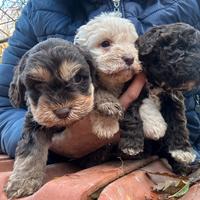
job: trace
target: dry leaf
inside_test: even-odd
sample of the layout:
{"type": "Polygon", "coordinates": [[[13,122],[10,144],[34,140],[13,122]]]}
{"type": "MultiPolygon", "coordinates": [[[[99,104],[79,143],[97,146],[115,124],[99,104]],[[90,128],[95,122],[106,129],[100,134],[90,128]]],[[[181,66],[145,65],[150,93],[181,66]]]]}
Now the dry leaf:
{"type": "Polygon", "coordinates": [[[183,196],[184,195],[189,191],[190,184],[191,183],[187,182],[184,187],[181,187],[183,188],[176,193],[168,197],[170,198],[174,198],[174,197],[178,198],[183,196]]]}
{"type": "Polygon", "coordinates": [[[190,184],[188,178],[174,175],[167,173],[158,173],[146,172],[147,175],[152,181],[155,185],[153,189],[154,191],[167,194],[169,195],[168,198],[177,198],[182,196],[186,193],[188,192],[190,184]]]}

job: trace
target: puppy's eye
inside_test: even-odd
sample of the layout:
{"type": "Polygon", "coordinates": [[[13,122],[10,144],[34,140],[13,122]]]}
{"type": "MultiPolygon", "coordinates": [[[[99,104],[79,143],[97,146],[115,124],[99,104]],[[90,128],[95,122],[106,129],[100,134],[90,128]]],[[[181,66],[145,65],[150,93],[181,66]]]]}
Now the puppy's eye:
{"type": "Polygon", "coordinates": [[[38,85],[44,84],[44,81],[40,80],[35,80],[34,83],[38,85]]]}
{"type": "Polygon", "coordinates": [[[35,86],[33,87],[38,87],[38,84],[40,86],[45,84],[46,83],[42,80],[36,79],[34,79],[31,77],[32,78],[28,77],[25,79],[27,85],[31,86],[31,87],[35,86]]]}
{"type": "Polygon", "coordinates": [[[74,82],[77,83],[83,82],[82,81],[86,78],[81,75],[77,74],[74,78],[74,82]]]}
{"type": "Polygon", "coordinates": [[[107,40],[105,42],[104,40],[101,44],[101,47],[106,48],[110,46],[111,44],[111,42],[107,40]]]}

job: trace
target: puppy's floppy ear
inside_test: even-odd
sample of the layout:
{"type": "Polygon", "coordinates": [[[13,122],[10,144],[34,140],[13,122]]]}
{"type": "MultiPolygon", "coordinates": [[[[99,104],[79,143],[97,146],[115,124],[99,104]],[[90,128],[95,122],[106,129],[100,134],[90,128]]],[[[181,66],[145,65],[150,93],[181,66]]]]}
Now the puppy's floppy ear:
{"type": "Polygon", "coordinates": [[[21,107],[25,106],[25,87],[22,81],[22,73],[26,65],[26,61],[28,56],[28,52],[25,54],[24,54],[19,63],[15,68],[15,69],[12,82],[10,83],[9,94],[10,101],[12,105],[12,106],[17,108],[23,106],[21,107]]]}
{"type": "Polygon", "coordinates": [[[156,27],[155,27],[151,29],[143,35],[141,37],[140,35],[138,39],[137,39],[135,44],[137,49],[139,50],[139,54],[142,56],[150,54],[153,50],[153,48],[154,48],[156,44],[155,43],[158,39],[160,36],[160,28],[156,27]]]}
{"type": "Polygon", "coordinates": [[[94,86],[96,86],[97,82],[96,69],[96,63],[89,51],[86,49],[84,49],[78,45],[75,46],[78,48],[80,53],[84,56],[86,61],[88,64],[90,68],[90,70],[92,81],[94,86]]]}

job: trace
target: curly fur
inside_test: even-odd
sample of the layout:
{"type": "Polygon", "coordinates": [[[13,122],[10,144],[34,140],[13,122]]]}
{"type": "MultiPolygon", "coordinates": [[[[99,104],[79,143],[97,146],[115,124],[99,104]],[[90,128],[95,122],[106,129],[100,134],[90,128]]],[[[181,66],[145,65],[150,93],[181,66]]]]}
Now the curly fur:
{"type": "Polygon", "coordinates": [[[138,57],[138,51],[134,44],[138,37],[134,25],[129,20],[122,18],[115,13],[104,13],[91,20],[85,25],[79,28],[75,37],[75,44],[78,44],[89,51],[96,62],[97,76],[97,80],[95,94],[95,110],[91,115],[91,119],[93,126],[93,132],[100,138],[106,137],[107,138],[112,137],[119,129],[118,120],[123,116],[123,110],[117,98],[119,97],[126,82],[132,79],[133,75],[141,71],[141,66],[138,57]]]}
{"type": "Polygon", "coordinates": [[[14,76],[10,86],[9,94],[11,102],[14,107],[25,106],[25,102],[28,107],[24,125],[22,137],[16,149],[16,158],[13,171],[4,190],[9,198],[14,198],[29,195],[35,192],[42,184],[47,159],[48,149],[54,134],[59,134],[73,123],[85,116],[93,109],[94,100],[93,95],[94,91],[91,77],[95,77],[90,72],[95,73],[95,70],[91,70],[93,62],[88,53],[83,51],[76,46],[62,39],[49,39],[38,44],[24,55],[16,68],[14,76]]]}
{"type": "Polygon", "coordinates": [[[123,159],[134,159],[143,158],[150,155],[158,155],[167,159],[174,172],[183,174],[187,174],[199,167],[199,164],[193,164],[195,157],[193,150],[189,141],[189,133],[186,127],[186,121],[184,99],[182,92],[191,89],[200,82],[200,58],[197,56],[200,55],[200,32],[187,24],[180,23],[165,25],[156,27],[150,30],[142,36],[140,36],[136,42],[139,52],[139,58],[142,64],[144,71],[148,78],[148,87],[144,88],[140,96],[128,109],[124,114],[124,118],[120,121],[121,135],[121,140],[119,144],[121,152],[116,151],[116,144],[113,149],[107,146],[88,156],[86,158],[90,165],[116,158],[120,156],[123,159]],[[164,132],[155,136],[155,128],[154,124],[158,123],[157,117],[161,114],[161,119],[164,126],[160,129],[164,132]],[[153,122],[152,126],[146,126],[151,135],[145,135],[144,128],[145,123],[148,125],[153,122]],[[98,157],[98,162],[94,159],[98,157]]]}
{"type": "MultiPolygon", "coordinates": [[[[135,151],[135,155],[143,151],[144,141],[144,134],[140,127],[140,134],[137,135],[140,139],[130,136],[130,131],[135,124],[141,124],[143,119],[144,124],[151,124],[152,120],[155,121],[154,113],[152,109],[156,110],[156,107],[149,106],[148,103],[158,103],[157,110],[161,112],[163,119],[167,125],[165,134],[162,133],[162,137],[158,138],[159,150],[164,152],[163,155],[168,154],[178,163],[189,164],[195,160],[195,155],[189,141],[189,133],[186,127],[186,121],[184,99],[182,92],[191,89],[200,83],[200,32],[187,24],[181,23],[173,24],[160,26],[153,28],[138,39],[136,42],[139,52],[139,58],[142,64],[144,72],[145,72],[150,86],[148,90],[149,98],[142,101],[147,95],[143,95],[142,93],[136,104],[135,102],[129,107],[127,112],[131,116],[129,121],[125,118],[121,123],[122,135],[124,138],[128,137],[129,139],[126,146],[122,148],[122,152],[126,147],[130,148],[126,153],[135,151]],[[144,112],[148,113],[148,118],[144,112]],[[154,99],[152,98],[152,94],[154,94],[154,99]],[[139,142],[135,142],[136,138],[139,142]],[[140,152],[138,149],[139,146],[140,152]]],[[[131,135],[135,135],[133,130],[131,135]]],[[[151,129],[150,125],[147,129],[151,129]]],[[[154,131],[154,126],[151,130],[154,131]]]]}
{"type": "Polygon", "coordinates": [[[145,137],[150,139],[157,140],[163,137],[165,134],[167,128],[167,124],[164,119],[161,113],[160,112],[160,107],[161,107],[159,98],[154,96],[150,96],[149,98],[144,99],[142,104],[139,109],[139,112],[141,119],[143,123],[143,127],[144,135],[145,137]]]}
{"type": "Polygon", "coordinates": [[[199,31],[195,29],[189,25],[181,23],[174,24],[156,27],[147,32],[144,36],[140,37],[136,43],[139,49],[139,56],[148,79],[152,84],[161,86],[165,88],[173,89],[177,88],[184,89],[185,86],[187,90],[188,83],[194,83],[192,86],[199,83],[199,70],[200,72],[199,63],[199,42],[200,36],[199,31]]]}

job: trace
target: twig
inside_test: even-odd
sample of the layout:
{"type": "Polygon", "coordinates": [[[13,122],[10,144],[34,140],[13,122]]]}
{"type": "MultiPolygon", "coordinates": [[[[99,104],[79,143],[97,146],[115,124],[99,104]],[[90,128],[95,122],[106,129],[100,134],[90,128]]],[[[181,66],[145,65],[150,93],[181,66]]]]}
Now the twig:
{"type": "Polygon", "coordinates": [[[0,29],[0,31],[4,34],[9,37],[9,34],[4,31],[5,30],[0,29]]]}
{"type": "Polygon", "coordinates": [[[8,14],[1,8],[0,7],[0,11],[1,11],[7,16],[14,22],[17,20],[13,18],[8,14]]]}
{"type": "Polygon", "coordinates": [[[8,41],[9,37],[1,39],[0,40],[0,44],[4,43],[8,41]]]}
{"type": "Polygon", "coordinates": [[[0,26],[6,24],[14,22],[12,21],[8,21],[0,23],[0,26]]]}

